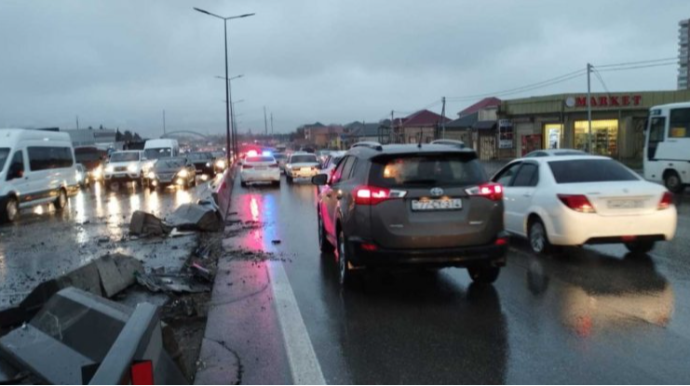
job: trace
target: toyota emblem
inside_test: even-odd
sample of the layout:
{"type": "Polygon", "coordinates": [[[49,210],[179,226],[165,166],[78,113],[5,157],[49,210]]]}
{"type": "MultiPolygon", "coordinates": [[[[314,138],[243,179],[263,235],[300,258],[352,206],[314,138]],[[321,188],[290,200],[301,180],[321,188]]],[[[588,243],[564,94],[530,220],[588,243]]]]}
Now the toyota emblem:
{"type": "Polygon", "coordinates": [[[443,189],[439,187],[435,187],[430,190],[430,194],[435,197],[438,197],[443,195],[444,194],[444,190],[443,189]]]}

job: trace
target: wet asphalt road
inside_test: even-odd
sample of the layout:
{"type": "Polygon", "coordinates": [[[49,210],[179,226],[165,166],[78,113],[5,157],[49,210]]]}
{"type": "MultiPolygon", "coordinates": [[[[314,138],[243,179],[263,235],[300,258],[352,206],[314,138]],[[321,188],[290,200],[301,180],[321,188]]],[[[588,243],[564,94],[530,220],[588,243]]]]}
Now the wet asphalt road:
{"type": "Polygon", "coordinates": [[[39,283],[70,271],[106,253],[123,253],[141,259],[146,267],[165,267],[169,269],[179,268],[197,241],[195,235],[176,238],[135,240],[127,238],[128,228],[132,213],[136,210],[148,211],[160,217],[164,217],[181,204],[193,201],[198,188],[188,191],[171,188],[161,191],[151,191],[131,186],[115,192],[105,191],[100,183],[81,190],[76,196],[69,198],[69,206],[61,213],[56,213],[52,205],[44,205],[23,210],[17,223],[0,225],[0,309],[16,304],[39,283]]]}
{"type": "MultiPolygon", "coordinates": [[[[324,376],[328,383],[636,383],[690,383],[690,200],[688,196],[678,197],[679,222],[676,240],[658,245],[650,255],[630,256],[621,245],[569,249],[553,257],[538,257],[529,252],[525,242],[513,240],[507,264],[493,288],[473,286],[464,269],[445,269],[438,273],[397,272],[367,274],[356,291],[342,291],[338,285],[334,256],[321,254],[317,245],[316,216],[314,206],[315,188],[306,183],[289,186],[284,181],[280,188],[235,186],[232,208],[242,220],[261,221],[263,228],[235,236],[231,246],[271,251],[291,259],[283,264],[324,376]]],[[[285,364],[270,364],[255,368],[245,365],[244,374],[254,382],[287,382],[272,367],[284,368],[285,364]]],[[[266,333],[251,336],[253,354],[261,350],[261,340],[274,343],[275,337],[266,333]]],[[[283,358],[284,353],[263,352],[263,357],[283,358]]],[[[234,347],[241,353],[245,347],[234,347]]]]}

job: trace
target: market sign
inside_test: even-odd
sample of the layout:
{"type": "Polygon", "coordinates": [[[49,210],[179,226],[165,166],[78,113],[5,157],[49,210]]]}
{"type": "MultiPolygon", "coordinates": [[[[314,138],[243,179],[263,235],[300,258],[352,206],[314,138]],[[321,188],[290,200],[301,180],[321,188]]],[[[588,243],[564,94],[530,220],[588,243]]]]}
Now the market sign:
{"type": "Polygon", "coordinates": [[[507,119],[499,119],[498,122],[498,127],[499,141],[498,145],[499,149],[513,149],[513,126],[511,121],[507,119]]]}
{"type": "MultiPolygon", "coordinates": [[[[591,107],[594,108],[617,107],[621,107],[640,106],[642,102],[642,95],[636,94],[630,95],[616,95],[594,96],[590,98],[591,107]]],[[[566,106],[572,108],[587,108],[587,96],[573,96],[566,98],[565,103],[566,106]]]]}

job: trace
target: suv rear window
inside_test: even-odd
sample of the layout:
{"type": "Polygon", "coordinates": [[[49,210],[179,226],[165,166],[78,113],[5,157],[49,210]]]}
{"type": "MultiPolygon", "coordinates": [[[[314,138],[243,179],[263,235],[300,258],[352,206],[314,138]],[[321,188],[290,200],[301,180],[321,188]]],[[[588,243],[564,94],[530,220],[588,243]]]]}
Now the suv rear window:
{"type": "Polygon", "coordinates": [[[384,187],[425,186],[459,186],[476,185],[487,181],[488,179],[482,167],[474,155],[454,154],[437,154],[421,155],[415,154],[407,156],[386,157],[373,159],[370,174],[370,183],[375,186],[384,187]]]}
{"type": "Polygon", "coordinates": [[[556,161],[547,162],[558,184],[575,183],[607,182],[614,181],[636,181],[640,179],[633,173],[614,160],[604,159],[576,159],[578,160],[556,161]]]}

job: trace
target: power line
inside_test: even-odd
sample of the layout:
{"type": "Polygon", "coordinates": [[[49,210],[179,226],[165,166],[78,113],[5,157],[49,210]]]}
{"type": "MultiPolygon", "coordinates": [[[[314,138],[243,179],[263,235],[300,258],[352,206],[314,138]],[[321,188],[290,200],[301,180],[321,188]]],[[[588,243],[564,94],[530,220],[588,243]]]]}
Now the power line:
{"type": "Polygon", "coordinates": [[[579,77],[585,74],[586,70],[582,70],[584,69],[561,75],[557,77],[534,83],[510,89],[488,93],[479,94],[456,97],[448,97],[447,100],[452,101],[458,101],[492,96],[505,95],[509,95],[525,91],[529,91],[535,89],[545,87],[579,77]]]}
{"type": "Polygon", "coordinates": [[[610,94],[610,92],[606,84],[603,79],[603,78],[596,67],[592,66],[594,71],[595,76],[597,77],[599,81],[602,85],[607,94],[610,94]]]}
{"type": "Polygon", "coordinates": [[[677,62],[671,62],[669,63],[664,63],[654,64],[635,66],[631,67],[613,68],[606,68],[601,70],[601,72],[621,71],[639,69],[656,67],[673,65],[677,65],[677,62]]]}
{"type": "Polygon", "coordinates": [[[651,60],[639,61],[623,63],[610,64],[600,65],[595,66],[599,68],[616,67],[627,66],[645,64],[652,63],[663,62],[671,60],[677,61],[679,59],[676,57],[671,57],[673,58],[668,58],[651,60]]]}

